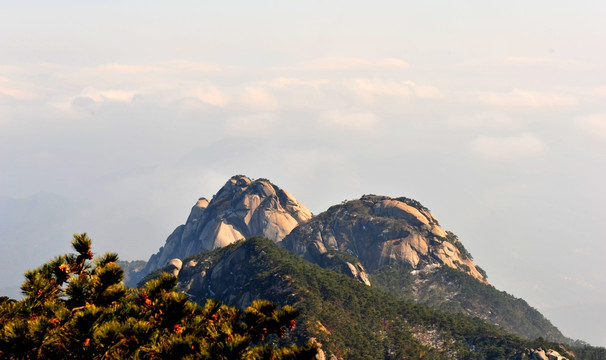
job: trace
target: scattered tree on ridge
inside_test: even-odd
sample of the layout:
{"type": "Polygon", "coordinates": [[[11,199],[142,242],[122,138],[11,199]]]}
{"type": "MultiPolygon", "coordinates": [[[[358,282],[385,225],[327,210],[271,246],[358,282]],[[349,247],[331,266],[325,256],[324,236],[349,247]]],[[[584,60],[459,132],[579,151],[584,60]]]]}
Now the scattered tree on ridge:
{"type": "Polygon", "coordinates": [[[77,253],[61,256],[24,275],[26,279],[21,288],[25,298],[19,302],[5,297],[0,298],[0,357],[12,359],[126,359],[314,359],[318,347],[310,343],[277,348],[263,343],[264,338],[272,334],[281,337],[295,326],[296,310],[288,305],[280,309],[268,301],[256,300],[244,312],[211,299],[202,307],[190,301],[187,296],[174,290],[178,280],[168,273],[148,283],[141,289],[129,289],[122,284],[123,270],[116,264],[117,254],[108,253],[93,261],[90,238],[85,234],[75,234],[72,244],[77,253]]]}

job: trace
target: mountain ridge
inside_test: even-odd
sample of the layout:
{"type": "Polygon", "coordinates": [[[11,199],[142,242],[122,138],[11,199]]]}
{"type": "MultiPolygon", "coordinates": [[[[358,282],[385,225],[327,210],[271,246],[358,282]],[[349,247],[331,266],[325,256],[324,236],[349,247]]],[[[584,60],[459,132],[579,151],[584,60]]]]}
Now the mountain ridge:
{"type": "MultiPolygon", "coordinates": [[[[477,317],[497,325],[506,330],[526,339],[541,337],[549,340],[572,344],[573,340],[567,338],[535,309],[522,300],[497,290],[489,284],[486,273],[473,262],[473,258],[454,233],[445,230],[427,208],[418,201],[404,197],[394,198],[371,194],[330,207],[327,211],[313,217],[307,208],[288,193],[266,179],[253,180],[243,175],[235,175],[209,200],[201,197],[192,209],[185,224],[178,227],[158,253],[152,256],[145,269],[149,279],[155,269],[163,269],[179,277],[187,276],[199,265],[191,262],[191,257],[198,253],[234,243],[252,235],[270,235],[270,239],[314,264],[355,279],[368,286],[381,288],[395,298],[427,305],[440,310],[477,317]],[[226,237],[220,230],[228,226],[231,230],[226,237]],[[279,220],[288,217],[287,226],[281,226],[279,220]],[[392,267],[398,268],[394,274],[389,272],[392,267]],[[213,231],[203,230],[210,226],[213,231]]],[[[202,284],[205,274],[202,270],[193,284],[196,289],[202,284]]]]}
{"type": "Polygon", "coordinates": [[[313,262],[326,253],[327,248],[351,253],[359,259],[367,270],[373,271],[390,264],[405,263],[417,269],[432,265],[447,266],[458,269],[469,274],[482,282],[487,282],[485,272],[474,264],[469,253],[452,232],[445,231],[429,210],[413,199],[373,195],[364,195],[360,199],[347,201],[331,207],[326,211],[294,229],[282,242],[286,248],[313,262]]]}
{"type": "MultiPolygon", "coordinates": [[[[478,318],[448,313],[394,298],[382,289],[367,286],[347,276],[320,267],[277,245],[273,241],[259,237],[253,237],[226,246],[191,256],[183,260],[184,265],[178,274],[179,280],[178,288],[199,303],[209,298],[216,298],[228,304],[242,308],[256,298],[264,298],[281,305],[292,305],[301,311],[300,325],[287,341],[301,341],[310,337],[316,339],[322,346],[326,359],[405,359],[423,356],[434,359],[483,359],[492,358],[527,359],[540,349],[553,349],[554,359],[575,358],[568,348],[545,340],[529,341],[508,334],[503,330],[478,318]]],[[[156,276],[163,271],[157,270],[156,276]]]]}

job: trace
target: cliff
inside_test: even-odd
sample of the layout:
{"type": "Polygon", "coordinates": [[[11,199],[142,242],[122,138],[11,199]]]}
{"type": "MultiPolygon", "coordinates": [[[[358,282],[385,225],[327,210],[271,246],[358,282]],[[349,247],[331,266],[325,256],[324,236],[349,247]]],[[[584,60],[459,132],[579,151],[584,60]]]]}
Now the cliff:
{"type": "Polygon", "coordinates": [[[255,235],[263,236],[277,242],[281,241],[294,228],[300,223],[311,219],[311,212],[286,191],[273,184],[269,180],[261,179],[253,180],[245,176],[237,175],[228,180],[224,186],[214,195],[210,201],[201,197],[193,207],[185,224],[177,227],[167,239],[165,245],[154,255],[150,259],[144,271],[146,273],[163,266],[170,260],[177,258],[181,259],[199,252],[225,246],[239,240],[255,235]]]}
{"type": "Polygon", "coordinates": [[[406,264],[417,270],[430,266],[447,266],[464,272],[483,282],[488,283],[484,272],[474,264],[469,254],[453,233],[444,230],[432,214],[418,202],[405,198],[391,198],[386,196],[366,195],[358,200],[349,201],[333,207],[292,231],[281,243],[284,247],[315,263],[322,263],[324,257],[330,256],[330,250],[348,253],[356,257],[368,272],[373,272],[387,265],[406,264]]]}

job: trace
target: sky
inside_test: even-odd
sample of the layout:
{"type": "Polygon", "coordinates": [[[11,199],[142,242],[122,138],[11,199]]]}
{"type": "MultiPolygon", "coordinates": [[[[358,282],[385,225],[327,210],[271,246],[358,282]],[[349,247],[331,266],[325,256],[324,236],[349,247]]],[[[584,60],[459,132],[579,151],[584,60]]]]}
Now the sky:
{"type": "MultiPolygon", "coordinates": [[[[88,232],[98,252],[115,251],[124,259],[148,259],[186,218],[199,196],[211,197],[234,174],[267,178],[288,191],[317,214],[342,201],[370,193],[414,198],[430,209],[444,228],[455,232],[497,288],[524,299],[554,323],[565,335],[606,347],[606,284],[604,263],[606,223],[606,50],[606,4],[595,1],[420,2],[402,1],[213,2],[199,1],[0,1],[0,243],[5,250],[0,272],[17,275],[67,250],[72,232],[88,232]],[[22,257],[23,248],[32,256],[22,257]]],[[[0,286],[17,286],[22,280],[11,275],[0,286]]]]}

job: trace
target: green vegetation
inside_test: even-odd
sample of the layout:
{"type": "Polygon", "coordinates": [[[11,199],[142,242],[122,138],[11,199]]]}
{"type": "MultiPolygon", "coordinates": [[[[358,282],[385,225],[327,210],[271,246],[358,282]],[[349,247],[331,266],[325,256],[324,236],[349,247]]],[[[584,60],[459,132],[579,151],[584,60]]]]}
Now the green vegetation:
{"type": "Polygon", "coordinates": [[[451,243],[458,249],[460,253],[462,258],[465,259],[473,260],[472,256],[459,240],[457,236],[453,233],[450,231],[445,232],[447,233],[446,240],[451,243]]]}
{"type": "Polygon", "coordinates": [[[584,344],[586,345],[580,345],[573,347],[573,351],[578,359],[589,360],[602,360],[606,359],[606,348],[600,347],[595,347],[591,346],[584,344]]]}
{"type": "Polygon", "coordinates": [[[91,240],[84,234],[75,234],[72,244],[77,253],[58,257],[25,275],[22,291],[26,297],[20,301],[0,297],[0,358],[7,359],[265,359],[313,359],[318,349],[311,342],[301,346],[289,345],[278,347],[267,344],[266,337],[282,337],[295,326],[294,320],[299,312],[288,305],[280,309],[268,301],[256,300],[244,311],[224,305],[216,300],[208,300],[202,307],[190,301],[187,296],[174,290],[178,280],[170,274],[163,274],[140,289],[135,290],[122,286],[123,270],[116,264],[117,254],[106,254],[92,261],[91,240]]]}
{"type": "Polygon", "coordinates": [[[406,203],[406,204],[415,208],[418,210],[423,210],[429,212],[431,211],[426,207],[422,205],[419,201],[410,198],[404,197],[399,197],[394,199],[394,200],[400,201],[406,203]]]}
{"type": "Polygon", "coordinates": [[[383,267],[379,270],[371,274],[370,278],[373,286],[376,286],[381,288],[396,298],[413,301],[415,300],[415,293],[413,286],[415,278],[412,272],[413,268],[407,264],[400,264],[396,265],[388,265],[383,267]]]}
{"type": "MultiPolygon", "coordinates": [[[[204,281],[188,290],[200,302],[215,296],[221,300],[234,305],[251,294],[264,298],[281,305],[292,305],[300,310],[301,325],[285,339],[291,341],[312,336],[318,339],[324,351],[348,359],[406,359],[417,358],[446,359],[504,359],[520,353],[530,346],[529,342],[510,334],[482,320],[459,314],[451,314],[397,299],[382,290],[366,286],[350,278],[310,263],[266,239],[255,237],[248,240],[236,243],[220,249],[201,253],[184,261],[194,260],[198,265],[179,278],[182,284],[190,284],[204,272],[204,281]],[[229,287],[221,286],[229,282],[229,287]]],[[[546,341],[541,341],[543,347],[561,349],[546,341]]]]}
{"type": "MultiPolygon", "coordinates": [[[[345,274],[350,272],[348,268],[338,265],[345,260],[355,265],[354,254],[364,266],[374,288],[378,288],[399,299],[428,306],[446,312],[471,316],[482,319],[524,339],[531,340],[540,337],[569,346],[573,346],[581,352],[588,353],[595,350],[584,350],[581,344],[566,337],[541,314],[525,302],[476,279],[469,275],[474,268],[465,260],[474,260],[469,252],[452,232],[448,232],[443,236],[437,236],[426,228],[415,225],[414,219],[401,219],[396,215],[380,211],[381,207],[376,205],[389,197],[365,194],[360,200],[352,200],[333,206],[310,221],[296,228],[283,240],[282,245],[301,254],[306,259],[326,269],[345,274]],[[404,239],[412,233],[419,234],[425,238],[430,248],[456,247],[462,259],[452,259],[456,269],[445,266],[434,268],[443,260],[435,253],[429,252],[427,256],[419,259],[415,271],[403,261],[399,263],[391,258],[377,260],[377,251],[388,253],[383,242],[394,241],[404,239]],[[328,249],[328,253],[316,251],[314,241],[321,240],[328,249]],[[346,249],[348,253],[335,251],[334,238],[339,249],[346,249]]],[[[420,210],[427,210],[419,202],[405,198],[396,198],[420,210]]],[[[487,280],[486,272],[476,265],[477,271],[487,280]]]]}
{"type": "Polygon", "coordinates": [[[428,271],[420,271],[413,277],[410,266],[400,265],[396,265],[380,269],[371,275],[372,284],[383,289],[395,297],[430,306],[441,310],[481,317],[520,337],[528,339],[543,337],[553,341],[571,344],[571,340],[565,337],[539,312],[524,301],[484,283],[463,272],[444,266],[428,271]],[[411,290],[416,286],[416,291],[411,290]]]}
{"type": "MultiPolygon", "coordinates": [[[[77,253],[59,257],[28,273],[22,289],[26,297],[20,302],[0,296],[0,359],[124,359],[312,359],[318,347],[306,340],[315,337],[325,352],[347,359],[495,359],[522,358],[527,348],[553,348],[573,360],[576,356],[561,345],[544,339],[524,340],[480,319],[463,315],[463,302],[456,289],[451,289],[457,301],[443,307],[451,313],[397,299],[394,294],[404,299],[419,295],[410,267],[393,265],[384,267],[373,275],[373,283],[382,283],[382,288],[368,287],[355,280],[311,263],[263,238],[256,237],[185,259],[185,266],[179,275],[179,284],[174,276],[158,271],[140,289],[129,289],[121,284],[122,274],[115,254],[106,254],[94,260],[88,237],[84,234],[74,236],[73,246],[77,253]],[[175,289],[187,290],[200,306],[175,289]]],[[[498,302],[490,287],[457,270],[443,267],[422,273],[422,280],[430,283],[440,281],[472,289],[487,301],[498,302]]],[[[606,349],[580,346],[573,349],[578,359],[604,359],[606,349]]],[[[445,294],[427,292],[424,296],[438,304],[445,294]]],[[[335,254],[340,261],[351,260],[348,254],[335,254]]]]}

